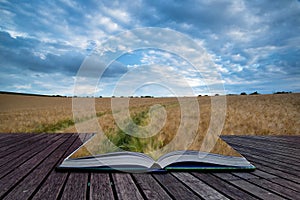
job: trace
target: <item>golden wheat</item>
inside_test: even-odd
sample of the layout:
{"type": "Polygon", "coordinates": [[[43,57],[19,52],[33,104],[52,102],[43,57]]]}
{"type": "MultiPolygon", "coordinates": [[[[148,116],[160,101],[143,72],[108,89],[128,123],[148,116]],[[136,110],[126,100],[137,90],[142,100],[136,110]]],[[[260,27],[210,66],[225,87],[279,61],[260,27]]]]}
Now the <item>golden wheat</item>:
{"type": "MultiPolygon", "coordinates": [[[[300,134],[300,94],[295,94],[262,95],[240,96],[226,96],[227,106],[225,123],[221,133],[224,135],[243,135],[247,134],[256,135],[291,135],[300,134]]],[[[72,98],[52,97],[46,97],[0,94],[0,132],[7,132],[11,133],[22,132],[43,132],[43,127],[51,126],[57,124],[73,119],[72,104],[72,98]]],[[[150,107],[156,104],[164,105],[166,109],[167,117],[166,123],[159,133],[165,141],[170,141],[174,134],[178,130],[181,115],[179,106],[176,98],[129,98],[130,115],[133,116],[144,110],[148,111],[150,107]]],[[[103,113],[98,118],[98,123],[104,131],[115,132],[118,128],[111,113],[111,98],[95,98],[95,107],[96,113],[103,113]]],[[[200,120],[198,128],[198,133],[206,133],[210,124],[211,110],[211,99],[216,97],[198,97],[200,112],[200,120]]],[[[54,132],[77,132],[75,127],[70,123],[65,126],[58,126],[54,132]]],[[[92,119],[88,118],[77,124],[79,126],[89,126],[92,119]]],[[[96,131],[98,127],[90,127],[90,132],[96,131]]]]}

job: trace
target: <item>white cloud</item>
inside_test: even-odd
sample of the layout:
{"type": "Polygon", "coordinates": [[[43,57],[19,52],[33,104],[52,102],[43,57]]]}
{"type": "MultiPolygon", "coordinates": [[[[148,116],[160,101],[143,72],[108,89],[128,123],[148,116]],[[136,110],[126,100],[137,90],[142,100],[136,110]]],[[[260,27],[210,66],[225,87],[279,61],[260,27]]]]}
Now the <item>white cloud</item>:
{"type": "Polygon", "coordinates": [[[15,39],[18,37],[27,38],[34,38],[32,37],[31,37],[27,34],[29,33],[15,31],[13,30],[2,30],[4,31],[8,33],[9,33],[10,36],[15,39]]]}
{"type": "Polygon", "coordinates": [[[60,1],[73,9],[78,10],[76,11],[80,10],[80,6],[75,2],[77,1],[65,0],[60,0],[60,1]]]}
{"type": "Polygon", "coordinates": [[[233,28],[229,30],[226,34],[234,40],[236,40],[242,42],[249,42],[251,40],[250,36],[251,36],[248,31],[242,30],[239,28],[233,28]]]}
{"type": "Polygon", "coordinates": [[[239,54],[234,54],[236,55],[232,55],[232,60],[238,62],[246,60],[247,59],[239,54]]]}
{"type": "Polygon", "coordinates": [[[112,32],[116,31],[121,30],[120,26],[117,23],[113,22],[111,18],[103,16],[100,17],[94,21],[98,21],[99,24],[104,26],[104,27],[107,31],[112,32]]]}
{"type": "Polygon", "coordinates": [[[27,89],[31,89],[32,88],[31,84],[28,84],[24,85],[14,85],[12,86],[18,90],[27,89]]]}
{"type": "Polygon", "coordinates": [[[195,78],[187,77],[185,79],[190,86],[192,87],[196,87],[203,86],[205,85],[203,81],[201,81],[200,77],[195,78]]]}
{"type": "Polygon", "coordinates": [[[119,8],[110,8],[106,7],[104,10],[103,8],[104,12],[105,12],[110,16],[116,19],[121,22],[126,24],[130,23],[131,19],[129,14],[125,11],[119,8]]]}

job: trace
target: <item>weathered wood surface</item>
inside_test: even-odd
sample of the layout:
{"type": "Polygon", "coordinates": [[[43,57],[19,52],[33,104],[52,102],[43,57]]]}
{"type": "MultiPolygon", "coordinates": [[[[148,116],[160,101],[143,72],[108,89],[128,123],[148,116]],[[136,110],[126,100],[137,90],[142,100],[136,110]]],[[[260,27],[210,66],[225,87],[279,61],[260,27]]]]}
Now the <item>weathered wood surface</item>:
{"type": "Polygon", "coordinates": [[[253,172],[247,173],[243,172],[219,173],[176,172],[160,174],[142,174],[81,172],[58,172],[54,169],[67,156],[82,144],[82,140],[86,141],[92,135],[82,134],[79,138],[77,134],[0,134],[0,199],[300,199],[300,136],[222,136],[223,139],[242,154],[258,168],[253,172]]]}

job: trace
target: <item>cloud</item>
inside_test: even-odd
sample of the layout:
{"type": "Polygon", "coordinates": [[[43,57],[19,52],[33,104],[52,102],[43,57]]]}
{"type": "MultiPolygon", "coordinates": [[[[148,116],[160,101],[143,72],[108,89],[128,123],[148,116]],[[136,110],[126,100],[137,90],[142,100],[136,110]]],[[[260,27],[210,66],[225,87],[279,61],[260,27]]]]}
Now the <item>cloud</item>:
{"type": "Polygon", "coordinates": [[[26,84],[28,85],[14,85],[12,86],[18,90],[20,90],[27,89],[27,90],[32,88],[31,84],[26,84]]]}
{"type": "Polygon", "coordinates": [[[19,37],[13,38],[8,33],[4,32],[0,32],[0,37],[2,42],[0,48],[1,53],[0,56],[0,65],[3,67],[17,67],[21,70],[30,70],[34,72],[38,72],[51,73],[55,72],[68,73],[74,75],[77,71],[80,65],[83,60],[84,56],[83,54],[75,50],[71,53],[70,51],[65,52],[66,48],[73,49],[67,46],[58,44],[44,43],[39,41],[35,39],[19,37]]]}
{"type": "MultiPolygon", "coordinates": [[[[106,82],[101,91],[110,94],[115,81],[128,72],[129,68],[134,68],[143,64],[159,64],[173,68],[173,71],[187,77],[195,90],[200,88],[198,80],[201,76],[190,67],[184,58],[192,59],[194,63],[200,63],[203,58],[193,57],[178,58],[172,53],[177,52],[184,52],[188,55],[197,55],[190,49],[186,49],[187,44],[182,41],[176,41],[176,37],[150,32],[141,38],[124,31],[148,26],[173,29],[188,36],[207,52],[207,56],[215,62],[213,69],[223,77],[228,91],[241,91],[244,87],[253,88],[260,88],[267,92],[272,92],[272,87],[279,87],[284,90],[300,91],[299,81],[300,33],[300,2],[295,0],[275,1],[270,0],[254,1],[238,0],[234,1],[226,0],[211,1],[205,0],[193,0],[186,2],[182,2],[175,0],[168,0],[161,2],[140,0],[133,3],[129,1],[91,1],[81,2],[65,0],[47,2],[33,1],[0,1],[0,57],[1,87],[10,90],[36,91],[47,92],[47,85],[55,85],[58,92],[63,92],[71,89],[60,79],[52,79],[47,76],[59,77],[65,80],[73,80],[85,58],[98,48],[110,37],[123,32],[125,41],[116,41],[119,50],[126,52],[130,43],[141,44],[139,40],[144,41],[145,47],[150,46],[149,42],[153,41],[163,47],[168,47],[174,52],[144,50],[124,57],[113,63],[105,72],[103,77],[106,82]],[[39,87],[34,82],[26,83],[25,78],[31,74],[38,74],[48,77],[44,87],[39,87]],[[163,41],[173,41],[166,45],[163,41]],[[32,88],[19,86],[28,86],[32,88]]],[[[91,67],[90,75],[94,75],[93,70],[101,70],[105,67],[99,65],[91,67]]],[[[136,78],[132,77],[133,81],[140,77],[136,73],[136,78]]],[[[203,67],[203,71],[211,69],[203,67]]],[[[106,51],[111,48],[108,44],[106,51]]]]}
{"type": "MultiPolygon", "coordinates": [[[[134,95],[135,91],[148,85],[153,87],[153,85],[164,88],[173,94],[177,96],[194,95],[192,87],[189,83],[195,82],[193,79],[189,79],[189,82],[182,75],[171,69],[167,66],[154,64],[152,65],[145,65],[134,68],[129,71],[116,82],[115,90],[114,91],[116,96],[125,96],[134,95]],[[138,79],[135,77],[139,77],[138,79]]],[[[158,95],[159,92],[152,91],[154,95],[158,95]]]]}

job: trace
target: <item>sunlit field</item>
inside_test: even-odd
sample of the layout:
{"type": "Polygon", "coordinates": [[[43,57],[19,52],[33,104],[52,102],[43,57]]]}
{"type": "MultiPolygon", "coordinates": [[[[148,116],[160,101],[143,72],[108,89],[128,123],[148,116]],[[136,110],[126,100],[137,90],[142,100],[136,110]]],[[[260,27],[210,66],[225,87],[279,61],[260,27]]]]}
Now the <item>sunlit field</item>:
{"type": "MultiPolygon", "coordinates": [[[[222,132],[223,135],[291,135],[300,134],[300,93],[294,94],[258,95],[226,96],[227,107],[225,123],[222,132]]],[[[58,97],[48,97],[17,95],[0,94],[0,132],[7,133],[30,132],[58,132],[62,133],[71,132],[76,132],[75,123],[88,125],[91,119],[87,117],[80,119],[73,119],[72,106],[72,98],[58,97]]],[[[166,140],[177,130],[180,122],[180,108],[176,98],[129,98],[131,118],[134,122],[142,126],[147,124],[148,113],[150,106],[158,104],[163,105],[167,113],[167,117],[165,125],[160,132],[166,140]]],[[[111,113],[111,98],[95,98],[95,108],[99,123],[103,131],[108,132],[117,132],[118,128],[111,113]]],[[[199,133],[206,132],[210,123],[211,99],[217,97],[209,97],[203,96],[198,98],[200,113],[199,133]]],[[[90,128],[91,132],[96,129],[90,128]]]]}

